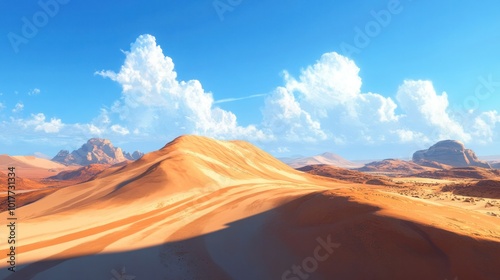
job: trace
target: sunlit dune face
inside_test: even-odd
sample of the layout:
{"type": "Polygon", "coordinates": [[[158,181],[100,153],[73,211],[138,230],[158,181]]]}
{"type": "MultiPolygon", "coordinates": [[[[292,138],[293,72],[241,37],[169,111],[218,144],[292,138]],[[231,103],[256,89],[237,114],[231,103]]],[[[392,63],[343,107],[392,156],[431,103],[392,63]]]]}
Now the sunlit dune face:
{"type": "MultiPolygon", "coordinates": [[[[197,136],[184,136],[134,162],[119,166],[90,166],[74,174],[98,173],[89,181],[57,189],[26,193],[21,199],[28,203],[17,210],[22,241],[18,246],[19,261],[23,263],[15,277],[53,279],[70,271],[79,271],[78,275],[87,279],[111,278],[113,270],[118,273],[122,267],[139,279],[158,279],[158,274],[171,279],[237,279],[243,275],[256,279],[300,279],[300,275],[314,279],[331,279],[332,275],[345,279],[368,279],[373,274],[385,279],[399,278],[418,279],[449,278],[459,274],[462,279],[489,279],[499,271],[494,262],[500,258],[500,225],[497,218],[473,207],[457,207],[451,199],[454,194],[440,188],[455,181],[381,176],[326,166],[312,166],[301,171],[291,168],[264,152],[245,142],[225,142],[197,136]],[[369,184],[374,180],[381,184],[369,184]]],[[[491,201],[490,212],[500,206],[491,201]]],[[[3,269],[0,276],[8,277],[3,269]]],[[[0,214],[6,220],[7,212],[0,214]]]]}

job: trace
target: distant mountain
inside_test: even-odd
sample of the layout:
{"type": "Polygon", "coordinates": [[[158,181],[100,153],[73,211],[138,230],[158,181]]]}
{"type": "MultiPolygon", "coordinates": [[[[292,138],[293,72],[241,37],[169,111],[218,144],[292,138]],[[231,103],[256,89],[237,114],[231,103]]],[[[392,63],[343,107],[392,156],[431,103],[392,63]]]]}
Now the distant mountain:
{"type": "Polygon", "coordinates": [[[500,169],[500,155],[492,155],[488,156],[481,156],[480,158],[485,161],[486,161],[490,164],[492,168],[499,169],[500,169]]]}
{"type": "Polygon", "coordinates": [[[121,148],[115,147],[113,145],[108,139],[92,138],[80,148],[70,153],[68,150],[62,150],[51,160],[67,165],[82,165],[84,166],[92,164],[114,164],[129,160],[136,160],[142,157],[144,154],[138,151],[131,154],[129,153],[124,153],[121,148]]]}
{"type": "Polygon", "coordinates": [[[366,172],[385,172],[398,173],[411,174],[425,171],[427,169],[415,163],[407,161],[395,159],[384,159],[386,160],[372,162],[367,164],[361,168],[356,169],[359,171],[366,172]]]}
{"type": "Polygon", "coordinates": [[[455,167],[466,167],[473,166],[487,168],[491,168],[490,164],[484,161],[479,160],[473,151],[465,148],[464,144],[458,141],[452,140],[444,140],[435,144],[428,149],[418,151],[413,154],[413,161],[416,163],[435,162],[455,167]]]}
{"type": "Polygon", "coordinates": [[[348,168],[356,168],[362,166],[362,165],[355,163],[345,159],[338,155],[331,153],[326,152],[320,155],[309,157],[298,158],[290,159],[280,159],[288,165],[294,168],[300,168],[305,166],[322,164],[325,165],[331,165],[339,167],[348,168]]]}

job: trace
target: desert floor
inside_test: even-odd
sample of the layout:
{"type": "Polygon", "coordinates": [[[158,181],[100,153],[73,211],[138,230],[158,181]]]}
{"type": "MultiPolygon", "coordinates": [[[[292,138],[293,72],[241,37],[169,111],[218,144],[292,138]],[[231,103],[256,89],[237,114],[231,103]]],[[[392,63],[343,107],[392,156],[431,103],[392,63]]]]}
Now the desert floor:
{"type": "MultiPolygon", "coordinates": [[[[0,279],[292,279],[500,279],[500,200],[486,197],[469,197],[440,190],[445,186],[461,182],[449,179],[393,178],[394,185],[380,186],[346,182],[312,175],[292,169],[259,150],[243,142],[224,142],[195,137],[183,137],[133,163],[110,170],[90,181],[57,188],[43,188],[27,193],[29,202],[17,210],[16,273],[7,271],[6,244],[2,242],[0,279]]],[[[7,221],[8,213],[4,211],[0,215],[0,220],[7,221]]]]}

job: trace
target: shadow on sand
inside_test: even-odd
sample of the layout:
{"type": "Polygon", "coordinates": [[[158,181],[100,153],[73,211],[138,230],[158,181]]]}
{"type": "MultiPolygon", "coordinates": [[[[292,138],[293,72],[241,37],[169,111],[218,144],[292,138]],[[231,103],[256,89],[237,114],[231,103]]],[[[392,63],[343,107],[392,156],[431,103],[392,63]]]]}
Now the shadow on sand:
{"type": "MultiPolygon", "coordinates": [[[[170,242],[157,246],[123,252],[77,256],[69,255],[63,258],[26,263],[21,259],[16,273],[12,273],[3,268],[0,276],[7,280],[16,279],[61,279],[76,280],[81,279],[104,280],[205,279],[215,280],[234,279],[285,279],[294,280],[317,279],[440,279],[499,279],[500,242],[487,241],[460,235],[441,229],[381,215],[377,207],[356,203],[347,197],[330,195],[319,192],[297,198],[271,210],[230,223],[225,228],[192,238],[170,242]],[[326,249],[327,242],[338,244],[326,249]]],[[[104,238],[114,241],[122,232],[130,229],[125,228],[109,234],[96,236],[96,240],[104,238]]],[[[165,231],[165,237],[171,240],[175,233],[165,231]]],[[[92,238],[83,246],[92,247],[94,243],[92,238]]],[[[211,219],[210,214],[200,219],[211,219]]],[[[75,247],[68,242],[67,248],[75,247]]],[[[98,252],[104,248],[95,248],[98,252]]],[[[196,220],[191,223],[202,223],[196,220]]]]}

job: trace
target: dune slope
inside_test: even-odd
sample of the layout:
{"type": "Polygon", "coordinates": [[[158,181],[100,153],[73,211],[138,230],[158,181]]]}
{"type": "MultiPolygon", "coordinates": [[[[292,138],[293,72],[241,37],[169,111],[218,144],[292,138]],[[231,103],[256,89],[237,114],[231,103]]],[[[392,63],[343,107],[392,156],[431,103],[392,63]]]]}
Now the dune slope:
{"type": "Polygon", "coordinates": [[[0,155],[0,170],[5,172],[9,167],[15,167],[17,175],[21,177],[26,178],[34,179],[43,178],[55,175],[59,172],[76,168],[78,167],[68,167],[64,165],[45,159],[39,158],[32,156],[18,156],[0,155]]]}
{"type": "MultiPolygon", "coordinates": [[[[497,279],[500,269],[496,264],[500,256],[500,226],[498,218],[389,193],[372,186],[342,183],[296,171],[248,143],[240,141],[225,142],[197,136],[183,136],[134,162],[108,172],[91,181],[61,189],[17,210],[20,230],[18,253],[20,259],[15,275],[5,269],[5,258],[1,259],[0,279],[109,279],[121,273],[143,279],[424,279],[497,279]]],[[[6,212],[0,218],[6,220],[6,212]]]]}

